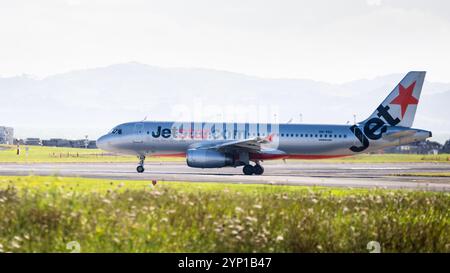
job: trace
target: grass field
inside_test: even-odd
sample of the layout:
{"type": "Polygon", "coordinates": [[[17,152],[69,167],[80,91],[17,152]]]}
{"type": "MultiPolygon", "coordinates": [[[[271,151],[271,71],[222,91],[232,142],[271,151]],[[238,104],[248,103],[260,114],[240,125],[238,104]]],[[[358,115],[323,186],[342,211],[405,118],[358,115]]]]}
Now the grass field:
{"type": "Polygon", "coordinates": [[[148,181],[114,181],[93,179],[48,177],[0,177],[0,252],[68,252],[67,243],[74,241],[79,242],[82,252],[307,252],[368,252],[367,245],[369,241],[379,241],[382,252],[450,252],[450,193],[349,189],[336,189],[313,187],[226,184],[175,182],[162,182],[154,186],[148,181]]]}
{"type": "MultiPolygon", "coordinates": [[[[136,164],[137,160],[135,156],[126,156],[107,153],[101,150],[97,149],[62,148],[56,147],[28,146],[28,154],[26,148],[22,146],[20,155],[16,155],[16,146],[0,145],[0,163],[57,163],[55,162],[67,163],[80,162],[78,163],[101,162],[132,162],[136,164]]],[[[386,154],[362,154],[360,155],[341,158],[318,160],[323,162],[358,163],[386,163],[403,162],[407,163],[414,162],[446,162],[450,163],[450,154],[430,155],[386,154]]],[[[148,157],[146,161],[185,161],[185,158],[155,157],[148,157]]]]}
{"type": "Polygon", "coordinates": [[[450,154],[427,155],[413,154],[361,154],[359,155],[340,158],[330,159],[321,160],[321,161],[328,162],[356,163],[410,163],[433,162],[445,162],[450,163],[450,154]]]}
{"type": "MultiPolygon", "coordinates": [[[[97,149],[65,148],[57,147],[28,146],[28,153],[25,146],[21,146],[21,150],[20,155],[17,155],[17,150],[15,146],[0,145],[0,157],[0,163],[72,163],[111,162],[130,162],[137,163],[138,159],[134,156],[130,156],[107,153],[101,150],[97,149]]],[[[149,157],[147,161],[184,161],[184,159],[182,158],[149,157]]]]}

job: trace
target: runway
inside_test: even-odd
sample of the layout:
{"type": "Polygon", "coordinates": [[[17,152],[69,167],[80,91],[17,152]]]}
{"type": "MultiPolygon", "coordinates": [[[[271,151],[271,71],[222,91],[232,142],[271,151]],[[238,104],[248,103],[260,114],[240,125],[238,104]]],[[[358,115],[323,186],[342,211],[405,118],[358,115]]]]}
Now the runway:
{"type": "Polygon", "coordinates": [[[0,175],[54,175],[76,177],[133,180],[183,181],[200,182],[235,183],[258,184],[290,185],[338,187],[363,188],[408,189],[450,192],[450,177],[433,177],[399,176],[393,175],[423,172],[450,172],[450,163],[401,163],[389,164],[379,163],[375,164],[353,163],[347,163],[299,162],[293,161],[285,163],[281,161],[273,161],[264,163],[265,173],[261,176],[243,176],[241,168],[201,169],[188,168],[184,162],[148,162],[145,166],[145,173],[139,174],[135,172],[136,164],[126,163],[40,163],[27,164],[0,163],[0,175]]]}

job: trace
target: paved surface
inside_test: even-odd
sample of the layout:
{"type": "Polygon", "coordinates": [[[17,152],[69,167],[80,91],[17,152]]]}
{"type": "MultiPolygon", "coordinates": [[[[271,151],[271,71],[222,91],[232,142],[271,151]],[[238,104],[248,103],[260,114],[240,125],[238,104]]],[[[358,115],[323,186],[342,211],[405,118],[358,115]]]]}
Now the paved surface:
{"type": "Polygon", "coordinates": [[[319,186],[342,187],[404,189],[414,189],[436,191],[450,191],[450,177],[425,177],[403,176],[391,176],[395,174],[402,174],[424,172],[450,172],[450,163],[409,163],[369,164],[355,163],[289,162],[273,161],[264,163],[265,174],[261,176],[243,176],[241,168],[203,169],[195,169],[187,167],[184,162],[159,163],[151,162],[145,164],[146,170],[142,175],[135,172],[136,164],[124,163],[64,163],[26,164],[0,163],[0,175],[52,175],[115,179],[139,180],[182,181],[231,183],[246,183],[319,186]]]}

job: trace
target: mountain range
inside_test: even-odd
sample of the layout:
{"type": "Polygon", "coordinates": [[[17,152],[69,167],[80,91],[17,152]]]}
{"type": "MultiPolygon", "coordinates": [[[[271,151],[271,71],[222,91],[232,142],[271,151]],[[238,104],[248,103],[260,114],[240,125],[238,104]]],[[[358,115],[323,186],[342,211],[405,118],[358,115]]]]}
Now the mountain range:
{"type": "MultiPolygon", "coordinates": [[[[353,123],[355,113],[357,120],[362,120],[371,114],[378,105],[402,78],[405,74],[394,74],[353,81],[341,84],[334,84],[306,79],[270,79],[217,70],[193,68],[166,68],[131,62],[58,74],[39,79],[26,75],[11,77],[0,77],[0,94],[2,102],[0,109],[0,126],[10,126],[15,128],[15,135],[20,138],[31,137],[49,138],[53,137],[82,138],[86,135],[93,139],[105,133],[115,125],[123,122],[141,120],[164,120],[249,121],[267,122],[276,119],[281,122],[324,123],[335,123],[340,124],[353,123]]],[[[450,137],[450,83],[441,83],[425,81],[417,112],[414,127],[426,129],[433,131],[433,140],[443,142],[450,137]]]]}

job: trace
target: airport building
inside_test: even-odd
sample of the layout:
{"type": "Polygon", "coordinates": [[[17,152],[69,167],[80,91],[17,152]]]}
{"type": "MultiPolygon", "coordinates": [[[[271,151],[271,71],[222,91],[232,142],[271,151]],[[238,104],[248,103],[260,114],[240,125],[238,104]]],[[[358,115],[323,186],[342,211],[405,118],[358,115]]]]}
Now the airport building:
{"type": "Polygon", "coordinates": [[[57,138],[52,138],[48,140],[42,140],[42,144],[43,146],[58,147],[71,147],[70,141],[65,139],[57,138]]]}
{"type": "Polygon", "coordinates": [[[48,140],[42,140],[42,144],[43,146],[56,147],[60,147],[81,148],[87,148],[92,149],[97,148],[96,143],[96,141],[92,140],[80,139],[82,140],[72,140],[57,138],[52,138],[48,140]]]}
{"type": "Polygon", "coordinates": [[[0,144],[6,144],[10,145],[14,144],[14,129],[10,127],[6,127],[0,126],[0,144]]]}
{"type": "Polygon", "coordinates": [[[383,150],[384,153],[406,154],[438,154],[440,151],[441,153],[442,145],[437,142],[426,140],[427,141],[423,141],[415,142],[410,144],[397,146],[388,148],[383,150]]]}
{"type": "Polygon", "coordinates": [[[42,142],[40,138],[26,138],[23,142],[23,144],[28,145],[41,146],[42,144],[42,142]]]}

